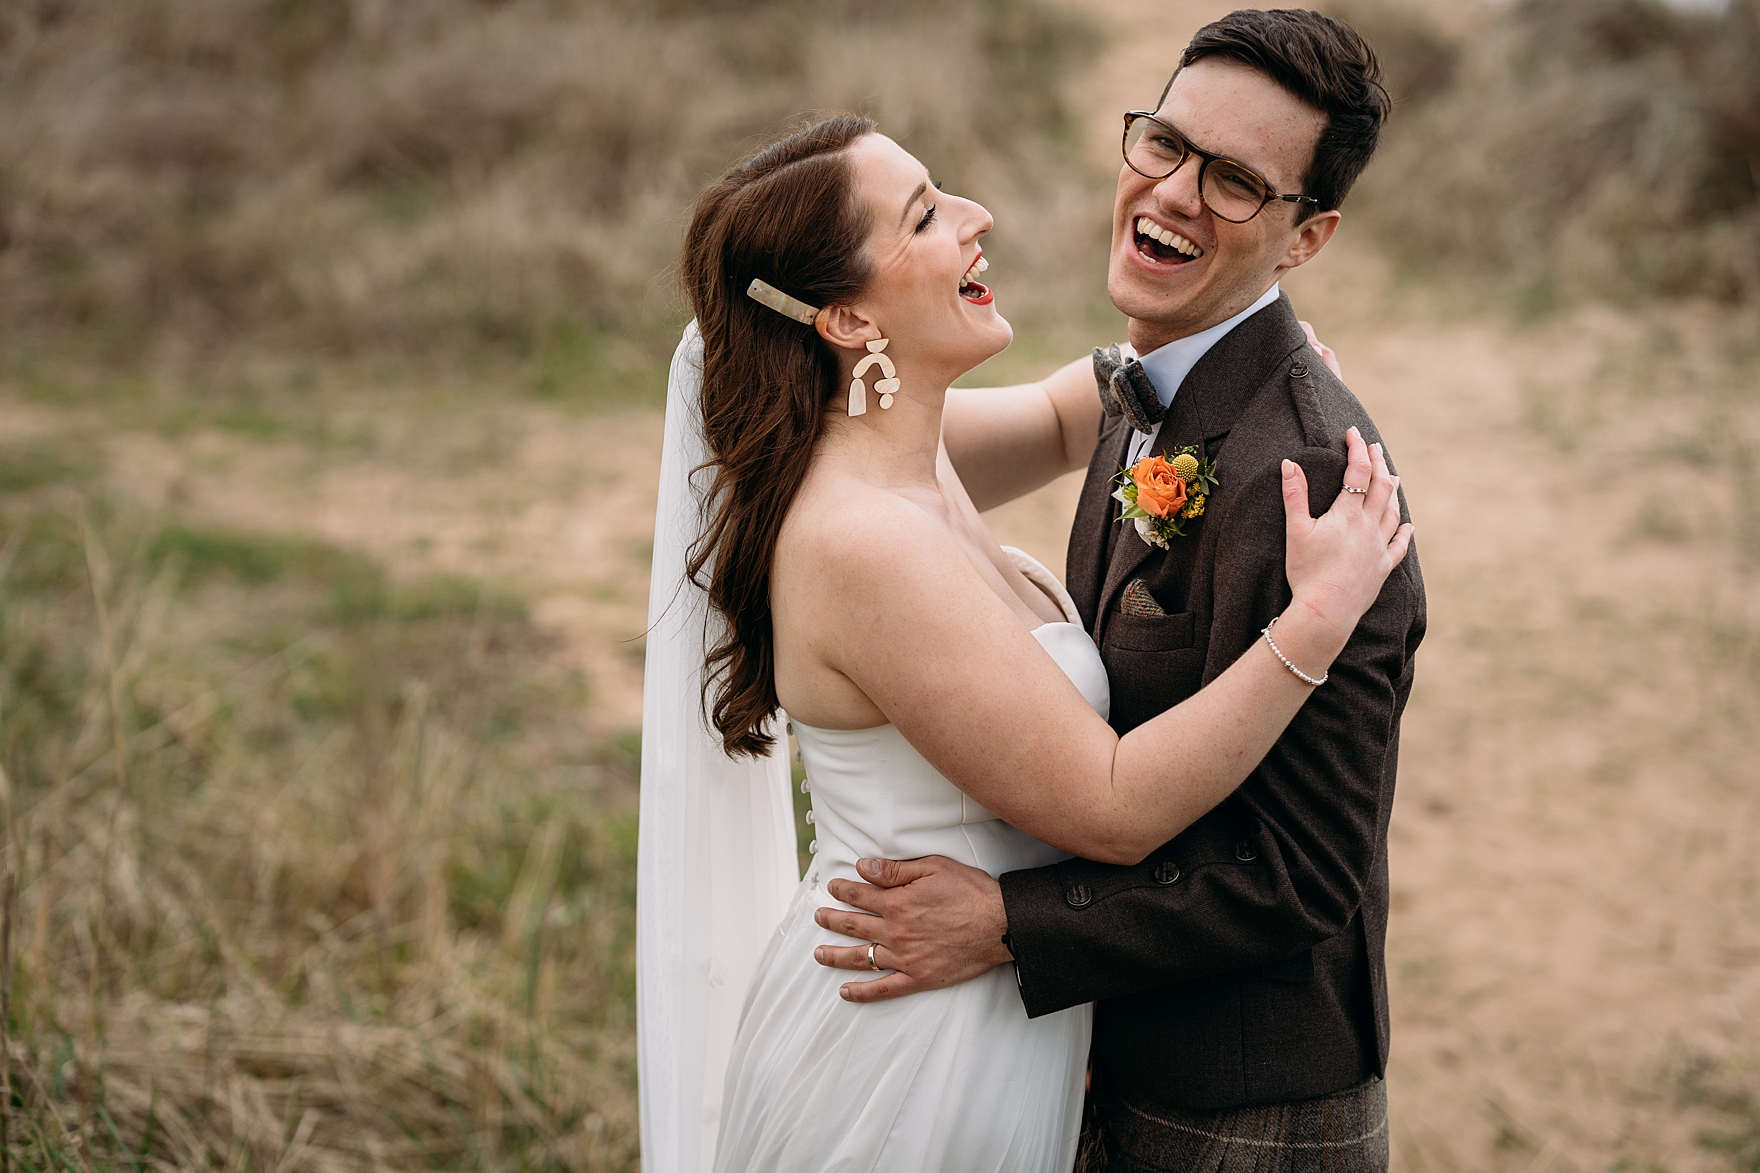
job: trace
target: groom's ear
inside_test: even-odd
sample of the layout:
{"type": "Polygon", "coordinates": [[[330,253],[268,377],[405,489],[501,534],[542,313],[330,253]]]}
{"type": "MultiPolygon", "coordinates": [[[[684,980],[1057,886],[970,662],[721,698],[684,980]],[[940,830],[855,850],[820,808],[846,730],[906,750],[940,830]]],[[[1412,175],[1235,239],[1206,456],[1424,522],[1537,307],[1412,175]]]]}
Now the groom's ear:
{"type": "Polygon", "coordinates": [[[821,310],[814,323],[817,331],[822,338],[833,346],[856,351],[864,351],[868,342],[881,340],[884,336],[877,324],[850,306],[830,306],[821,310]]]}
{"type": "Polygon", "coordinates": [[[1315,214],[1299,226],[1279,266],[1280,270],[1293,269],[1306,263],[1319,253],[1335,232],[1341,219],[1341,213],[1336,209],[1315,214]]]}

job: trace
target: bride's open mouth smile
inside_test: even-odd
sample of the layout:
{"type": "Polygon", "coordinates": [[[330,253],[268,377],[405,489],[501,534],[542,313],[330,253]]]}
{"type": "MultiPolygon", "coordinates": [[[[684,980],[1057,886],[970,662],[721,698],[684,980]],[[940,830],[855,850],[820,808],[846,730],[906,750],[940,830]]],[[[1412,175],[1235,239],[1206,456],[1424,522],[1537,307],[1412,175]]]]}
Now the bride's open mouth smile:
{"type": "Polygon", "coordinates": [[[993,303],[993,293],[988,287],[978,282],[977,277],[988,269],[989,265],[980,248],[978,255],[960,280],[958,291],[960,297],[974,305],[988,305],[993,303]]]}
{"type": "Polygon", "coordinates": [[[1146,260],[1158,265],[1183,265],[1202,257],[1205,251],[1196,244],[1145,216],[1139,216],[1133,226],[1133,240],[1137,250],[1146,260]]]}

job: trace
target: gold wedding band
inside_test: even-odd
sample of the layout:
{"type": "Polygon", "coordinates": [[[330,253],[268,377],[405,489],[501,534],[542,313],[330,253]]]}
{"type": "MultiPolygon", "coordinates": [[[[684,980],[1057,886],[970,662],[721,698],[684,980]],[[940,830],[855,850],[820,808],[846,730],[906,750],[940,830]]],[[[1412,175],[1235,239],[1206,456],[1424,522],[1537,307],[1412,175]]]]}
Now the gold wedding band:
{"type": "Polygon", "coordinates": [[[875,951],[877,947],[877,942],[870,944],[867,951],[867,956],[870,969],[877,970],[881,968],[877,963],[875,956],[875,951]]]}

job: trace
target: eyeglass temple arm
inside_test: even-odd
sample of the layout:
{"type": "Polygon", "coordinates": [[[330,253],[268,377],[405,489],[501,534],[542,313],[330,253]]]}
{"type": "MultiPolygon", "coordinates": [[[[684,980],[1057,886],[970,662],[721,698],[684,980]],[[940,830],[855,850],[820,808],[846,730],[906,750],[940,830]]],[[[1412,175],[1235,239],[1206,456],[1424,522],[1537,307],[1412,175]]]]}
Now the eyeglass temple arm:
{"type": "Polygon", "coordinates": [[[1288,194],[1278,194],[1274,196],[1274,199],[1293,203],[1308,202],[1318,204],[1318,198],[1306,195],[1288,194]]]}

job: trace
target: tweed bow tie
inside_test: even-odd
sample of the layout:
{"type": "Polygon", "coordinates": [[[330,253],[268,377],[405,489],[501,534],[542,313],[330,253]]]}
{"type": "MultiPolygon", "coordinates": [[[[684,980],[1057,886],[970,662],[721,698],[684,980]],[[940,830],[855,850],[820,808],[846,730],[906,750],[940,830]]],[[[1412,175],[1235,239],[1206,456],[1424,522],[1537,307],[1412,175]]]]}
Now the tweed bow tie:
{"type": "Polygon", "coordinates": [[[1097,347],[1093,351],[1093,366],[1103,411],[1110,416],[1123,415],[1136,431],[1148,434],[1163,418],[1167,410],[1159,400],[1154,387],[1140,363],[1135,358],[1125,359],[1118,345],[1114,344],[1103,350],[1097,347]]]}

